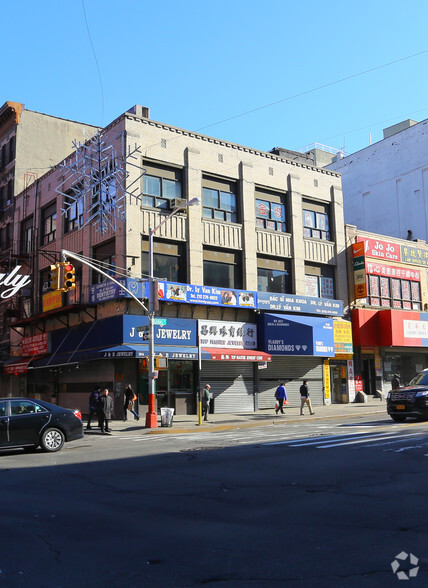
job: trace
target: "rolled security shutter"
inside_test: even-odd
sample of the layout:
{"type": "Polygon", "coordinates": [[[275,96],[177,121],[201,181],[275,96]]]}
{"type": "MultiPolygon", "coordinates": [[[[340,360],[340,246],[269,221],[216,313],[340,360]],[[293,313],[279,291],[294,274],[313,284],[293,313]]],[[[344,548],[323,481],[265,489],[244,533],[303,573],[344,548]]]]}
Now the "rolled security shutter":
{"type": "Polygon", "coordinates": [[[258,409],[269,408],[273,408],[275,403],[274,394],[280,382],[284,380],[287,392],[287,398],[291,406],[300,406],[300,387],[303,383],[303,379],[308,379],[309,390],[312,406],[323,405],[323,362],[322,358],[310,357],[272,356],[272,361],[267,364],[267,368],[258,372],[258,397],[256,400],[258,409]]]}
{"type": "Polygon", "coordinates": [[[203,361],[200,375],[201,389],[208,383],[211,387],[211,391],[214,399],[214,413],[254,412],[254,389],[253,366],[252,362],[214,361],[203,361]]]}

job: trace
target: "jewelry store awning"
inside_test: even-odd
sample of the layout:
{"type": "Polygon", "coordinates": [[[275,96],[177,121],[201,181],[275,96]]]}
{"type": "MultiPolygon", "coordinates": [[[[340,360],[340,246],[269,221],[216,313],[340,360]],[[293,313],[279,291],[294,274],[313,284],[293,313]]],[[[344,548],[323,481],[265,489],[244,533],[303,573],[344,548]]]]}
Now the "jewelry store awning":
{"type": "Polygon", "coordinates": [[[261,351],[255,350],[223,348],[201,348],[201,359],[204,360],[231,361],[243,361],[264,362],[271,361],[271,355],[261,351]]]}
{"type": "MultiPolygon", "coordinates": [[[[148,356],[148,345],[116,345],[116,346],[100,348],[88,350],[78,350],[73,352],[61,353],[57,353],[34,362],[34,368],[55,367],[60,367],[91,361],[105,359],[115,359],[142,358],[148,356]]],[[[155,345],[155,356],[161,355],[171,360],[198,360],[198,347],[163,346],[155,345]]]]}

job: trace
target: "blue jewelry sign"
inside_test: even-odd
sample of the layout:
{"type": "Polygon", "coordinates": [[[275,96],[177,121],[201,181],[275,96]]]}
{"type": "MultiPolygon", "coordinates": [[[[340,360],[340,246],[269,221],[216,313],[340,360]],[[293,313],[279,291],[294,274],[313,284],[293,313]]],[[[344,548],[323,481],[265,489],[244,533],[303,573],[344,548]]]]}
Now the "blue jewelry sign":
{"type": "MultiPolygon", "coordinates": [[[[160,321],[155,320],[154,331],[154,339],[155,345],[193,347],[197,347],[197,324],[195,319],[189,319],[167,318],[160,321]]],[[[149,322],[147,316],[129,315],[123,315],[123,343],[128,344],[136,343],[143,344],[148,342],[148,328],[149,322]]]]}
{"type": "Polygon", "coordinates": [[[258,309],[264,310],[301,313],[339,316],[343,316],[343,302],[339,300],[294,295],[290,294],[286,294],[259,292],[257,294],[257,305],[258,309]]]}

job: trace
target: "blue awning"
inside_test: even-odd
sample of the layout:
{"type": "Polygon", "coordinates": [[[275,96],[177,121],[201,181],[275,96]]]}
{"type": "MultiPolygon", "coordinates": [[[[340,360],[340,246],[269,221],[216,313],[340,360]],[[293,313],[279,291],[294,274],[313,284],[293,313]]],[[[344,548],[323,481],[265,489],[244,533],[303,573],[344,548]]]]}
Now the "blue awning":
{"type": "MultiPolygon", "coordinates": [[[[99,349],[82,350],[52,354],[34,362],[33,367],[36,368],[65,366],[83,362],[104,359],[144,358],[148,356],[148,345],[117,345],[117,346],[98,348],[99,349]]],[[[155,355],[161,355],[172,360],[182,360],[186,359],[193,360],[198,360],[198,347],[162,346],[155,345],[155,355]]]]}
{"type": "Polygon", "coordinates": [[[313,317],[297,315],[291,315],[266,313],[258,317],[258,326],[259,348],[273,355],[285,355],[334,357],[334,341],[333,320],[329,318],[313,317]]]}

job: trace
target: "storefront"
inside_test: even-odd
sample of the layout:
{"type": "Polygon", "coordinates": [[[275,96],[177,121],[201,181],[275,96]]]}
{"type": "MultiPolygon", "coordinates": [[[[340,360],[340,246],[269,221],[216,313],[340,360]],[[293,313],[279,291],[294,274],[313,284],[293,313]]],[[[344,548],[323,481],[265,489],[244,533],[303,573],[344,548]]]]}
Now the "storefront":
{"type": "Polygon", "coordinates": [[[257,350],[257,327],[255,323],[199,320],[198,324],[200,351],[201,349],[200,374],[201,389],[209,382],[213,398],[211,410],[217,413],[252,412],[257,408],[256,404],[255,387],[257,379],[257,365],[268,363],[272,360],[270,354],[257,350]]]}
{"type": "Polygon", "coordinates": [[[274,402],[274,392],[281,381],[285,381],[288,400],[292,406],[300,406],[300,387],[304,379],[308,379],[311,399],[314,406],[324,404],[324,358],[332,357],[334,353],[333,319],[310,316],[265,313],[259,317],[258,323],[259,331],[259,347],[272,355],[272,363],[258,375],[258,408],[273,408],[274,402]]]}
{"type": "Polygon", "coordinates": [[[398,373],[403,384],[407,382],[420,370],[428,367],[428,313],[389,309],[380,310],[364,309],[353,309],[352,318],[354,345],[358,351],[358,365],[363,381],[363,391],[371,395],[377,390],[381,390],[385,395],[391,388],[391,381],[394,374],[398,373]]]}
{"type": "MultiPolygon", "coordinates": [[[[147,404],[147,391],[148,373],[146,368],[148,352],[148,316],[130,315],[121,315],[50,332],[50,354],[33,362],[29,369],[28,386],[29,391],[70,408],[80,408],[83,412],[87,411],[88,395],[96,385],[107,386],[113,394],[115,402],[115,418],[121,418],[124,388],[128,382],[137,390],[141,409],[147,404]]],[[[198,353],[196,319],[157,318],[154,331],[155,355],[165,360],[158,372],[157,386],[159,406],[173,406],[179,412],[191,410],[196,413],[195,387],[198,353]],[[193,401],[185,402],[191,396],[193,401]]]]}

